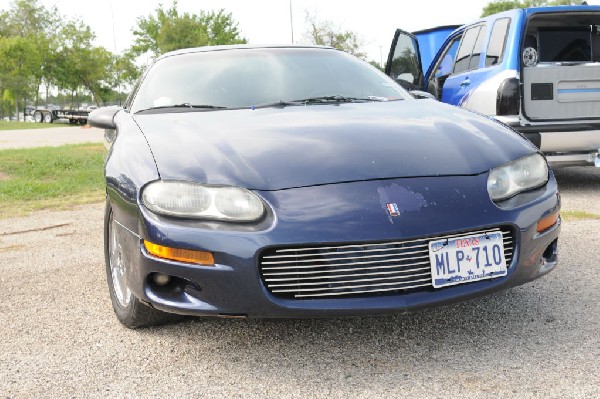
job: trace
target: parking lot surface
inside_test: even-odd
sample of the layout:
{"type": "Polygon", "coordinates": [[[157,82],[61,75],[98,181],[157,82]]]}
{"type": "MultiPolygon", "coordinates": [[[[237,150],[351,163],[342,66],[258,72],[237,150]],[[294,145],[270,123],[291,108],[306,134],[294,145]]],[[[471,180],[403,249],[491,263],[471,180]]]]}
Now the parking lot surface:
{"type": "Polygon", "coordinates": [[[64,211],[42,211],[23,218],[0,219],[0,395],[9,398],[54,397],[243,397],[318,397],[337,398],[360,397],[465,397],[600,398],[600,280],[597,275],[600,262],[600,220],[593,219],[593,214],[600,215],[600,169],[573,168],[557,171],[565,211],[585,211],[585,217],[564,221],[560,242],[560,265],[554,272],[532,283],[479,300],[416,314],[376,317],[314,320],[274,320],[189,319],[174,325],[134,331],[122,327],[114,317],[106,287],[102,246],[103,203],[64,211]]]}
{"type": "Polygon", "coordinates": [[[23,148],[50,146],[59,146],[67,144],[75,144],[91,142],[99,143],[103,141],[104,134],[104,130],[96,128],[64,125],[64,127],[56,127],[45,129],[28,129],[22,130],[0,131],[0,149],[23,148]]]}

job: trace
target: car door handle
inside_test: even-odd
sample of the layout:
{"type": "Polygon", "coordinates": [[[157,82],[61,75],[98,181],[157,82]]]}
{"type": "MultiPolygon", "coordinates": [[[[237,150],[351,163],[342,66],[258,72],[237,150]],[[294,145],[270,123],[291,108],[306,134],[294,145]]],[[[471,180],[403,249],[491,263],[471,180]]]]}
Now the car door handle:
{"type": "Polygon", "coordinates": [[[471,79],[467,78],[465,80],[460,83],[461,88],[462,87],[466,87],[470,85],[470,80],[471,79]]]}

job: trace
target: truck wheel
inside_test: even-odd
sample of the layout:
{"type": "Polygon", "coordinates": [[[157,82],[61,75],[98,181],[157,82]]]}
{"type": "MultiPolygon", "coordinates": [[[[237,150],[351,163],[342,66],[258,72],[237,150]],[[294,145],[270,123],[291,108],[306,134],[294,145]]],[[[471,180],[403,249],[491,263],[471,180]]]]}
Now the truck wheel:
{"type": "Polygon", "coordinates": [[[80,119],[79,122],[80,125],[85,125],[87,124],[87,120],[85,119],[80,119]]]}
{"type": "Polygon", "coordinates": [[[77,124],[77,120],[73,119],[69,119],[69,123],[72,125],[73,125],[77,124]]]}
{"type": "Polygon", "coordinates": [[[48,113],[44,113],[44,118],[43,118],[45,123],[52,123],[53,121],[53,119],[51,113],[47,112],[48,113]]]}
{"type": "Polygon", "coordinates": [[[33,117],[34,121],[37,123],[42,123],[43,121],[43,116],[41,111],[35,111],[33,117]]]}

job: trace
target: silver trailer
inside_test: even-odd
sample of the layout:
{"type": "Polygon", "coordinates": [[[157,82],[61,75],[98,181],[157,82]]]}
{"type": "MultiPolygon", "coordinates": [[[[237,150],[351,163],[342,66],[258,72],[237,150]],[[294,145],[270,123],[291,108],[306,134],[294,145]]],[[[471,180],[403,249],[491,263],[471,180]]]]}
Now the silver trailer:
{"type": "Polygon", "coordinates": [[[64,119],[68,120],[70,124],[76,124],[85,125],[87,122],[89,111],[78,110],[56,109],[50,109],[36,108],[32,113],[33,120],[38,123],[51,123],[58,119],[64,119]]]}

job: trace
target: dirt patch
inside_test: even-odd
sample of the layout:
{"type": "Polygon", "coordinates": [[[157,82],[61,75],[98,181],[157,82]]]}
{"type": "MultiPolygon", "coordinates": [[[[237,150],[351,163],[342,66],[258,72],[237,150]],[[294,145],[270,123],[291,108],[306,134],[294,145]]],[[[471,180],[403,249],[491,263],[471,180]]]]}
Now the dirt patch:
{"type": "Polygon", "coordinates": [[[10,179],[10,176],[1,172],[0,173],[0,181],[5,181],[10,179]]]}
{"type": "Polygon", "coordinates": [[[64,223],[62,224],[58,224],[39,228],[23,230],[10,232],[6,232],[0,233],[0,236],[19,235],[33,232],[40,232],[52,229],[60,228],[66,226],[70,225],[70,223],[64,223]]]}
{"type": "Polygon", "coordinates": [[[75,232],[61,233],[54,235],[57,237],[66,237],[75,236],[79,233],[74,231],[75,232]]]}
{"type": "Polygon", "coordinates": [[[26,245],[22,244],[15,244],[17,245],[12,245],[4,247],[0,247],[0,253],[17,251],[26,248],[26,245]]]}

